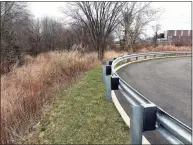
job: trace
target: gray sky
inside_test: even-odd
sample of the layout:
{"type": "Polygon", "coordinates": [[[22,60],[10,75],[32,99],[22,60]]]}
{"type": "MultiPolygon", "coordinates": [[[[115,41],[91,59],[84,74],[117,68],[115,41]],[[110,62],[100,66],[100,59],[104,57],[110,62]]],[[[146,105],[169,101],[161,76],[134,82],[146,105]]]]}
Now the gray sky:
{"type": "MultiPolygon", "coordinates": [[[[160,8],[164,9],[164,12],[161,17],[159,21],[159,22],[162,26],[162,31],[170,29],[187,30],[191,29],[191,2],[152,2],[152,4],[151,4],[153,8],[160,8]]],[[[66,2],[29,2],[28,5],[28,7],[31,12],[36,18],[40,18],[46,16],[56,17],[65,19],[64,15],[61,12],[59,8],[62,7],[66,8],[66,2]]],[[[146,33],[149,35],[152,35],[153,33],[151,26],[147,27],[146,33]]],[[[152,25],[153,25],[153,23],[149,24],[152,25]]]]}

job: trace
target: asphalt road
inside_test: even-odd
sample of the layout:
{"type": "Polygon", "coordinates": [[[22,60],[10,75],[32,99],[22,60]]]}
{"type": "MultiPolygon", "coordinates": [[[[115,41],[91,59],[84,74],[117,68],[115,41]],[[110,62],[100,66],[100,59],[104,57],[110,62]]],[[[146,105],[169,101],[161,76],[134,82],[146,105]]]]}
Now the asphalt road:
{"type": "MultiPolygon", "coordinates": [[[[187,125],[191,127],[191,107],[192,103],[191,98],[191,57],[182,57],[178,58],[171,58],[152,60],[136,63],[131,64],[124,67],[119,70],[118,73],[120,76],[122,78],[135,89],[142,94],[151,101],[173,116],[187,125]]],[[[147,138],[152,144],[164,144],[168,143],[158,132],[155,131],[151,132],[145,132],[144,134],[147,138]]],[[[119,96],[118,99],[127,113],[129,114],[128,107],[125,100],[121,96],[119,91],[116,91],[116,95],[119,96]]]]}

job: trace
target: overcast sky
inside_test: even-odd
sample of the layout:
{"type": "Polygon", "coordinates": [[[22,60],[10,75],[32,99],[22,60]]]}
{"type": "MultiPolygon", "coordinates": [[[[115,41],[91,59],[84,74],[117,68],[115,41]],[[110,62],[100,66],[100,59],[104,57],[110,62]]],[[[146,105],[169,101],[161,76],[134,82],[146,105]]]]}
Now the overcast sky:
{"type": "MultiPolygon", "coordinates": [[[[161,17],[159,21],[159,22],[162,26],[162,31],[170,29],[176,30],[178,29],[179,30],[183,29],[184,30],[190,30],[191,28],[191,2],[152,2],[152,4],[151,4],[153,8],[160,8],[164,10],[164,12],[161,17]]],[[[29,2],[28,5],[29,9],[33,15],[37,18],[40,18],[46,16],[56,17],[60,18],[65,16],[60,12],[60,7],[66,8],[66,2],[29,2]]],[[[146,33],[149,35],[152,35],[153,33],[152,29],[151,27],[147,27],[146,33]]],[[[149,24],[152,25],[154,24],[149,24]]]]}

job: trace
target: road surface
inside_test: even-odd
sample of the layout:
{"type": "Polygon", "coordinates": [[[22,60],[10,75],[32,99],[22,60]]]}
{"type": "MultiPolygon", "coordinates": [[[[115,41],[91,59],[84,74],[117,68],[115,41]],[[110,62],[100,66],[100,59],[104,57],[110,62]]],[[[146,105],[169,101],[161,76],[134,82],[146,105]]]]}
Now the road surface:
{"type": "MultiPolygon", "coordinates": [[[[182,57],[178,58],[171,58],[151,60],[138,63],[134,63],[126,66],[122,68],[118,71],[119,76],[123,79],[135,89],[142,94],[151,101],[173,116],[187,125],[191,127],[191,69],[191,57],[182,57]]],[[[145,132],[144,134],[149,141],[153,144],[163,144],[168,143],[158,132],[155,131],[151,132],[145,132]]],[[[116,95],[119,96],[118,99],[125,110],[129,115],[128,107],[125,100],[120,95],[119,91],[116,91],[116,95]]]]}

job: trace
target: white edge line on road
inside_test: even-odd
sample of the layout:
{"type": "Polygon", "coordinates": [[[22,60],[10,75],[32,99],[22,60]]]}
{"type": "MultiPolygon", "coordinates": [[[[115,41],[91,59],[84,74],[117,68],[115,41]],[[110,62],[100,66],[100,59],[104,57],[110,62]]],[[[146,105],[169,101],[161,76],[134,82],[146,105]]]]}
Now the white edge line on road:
{"type": "MultiPolygon", "coordinates": [[[[130,129],[130,118],[129,117],[124,110],[118,100],[116,96],[114,91],[111,91],[111,94],[113,102],[115,105],[122,118],[126,124],[128,126],[129,126],[130,129]]],[[[149,144],[150,145],[150,142],[146,139],[144,135],[142,137],[142,144],[149,144]]]]}

